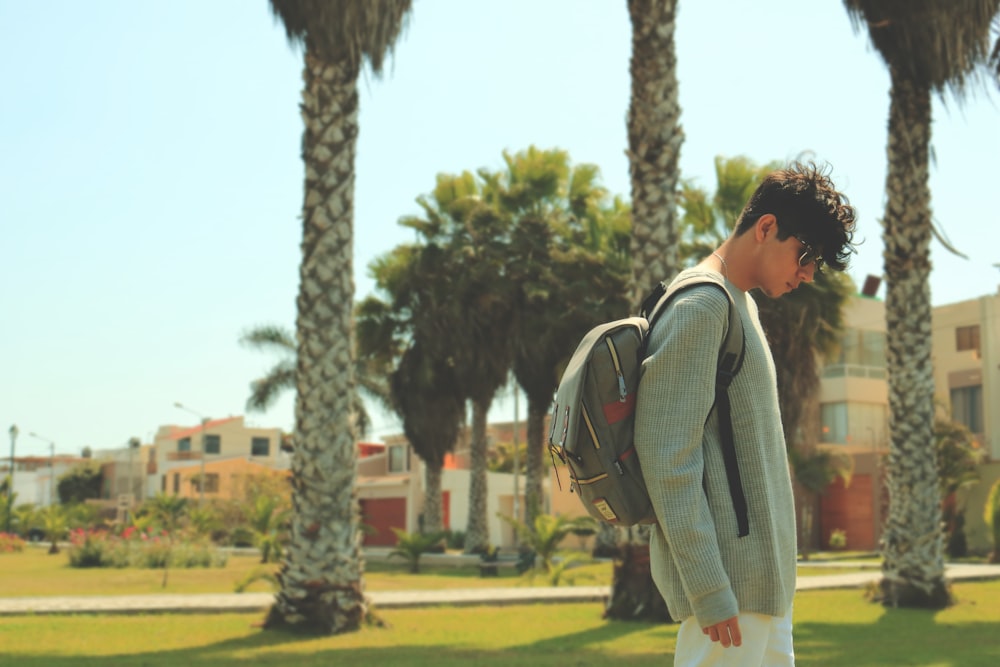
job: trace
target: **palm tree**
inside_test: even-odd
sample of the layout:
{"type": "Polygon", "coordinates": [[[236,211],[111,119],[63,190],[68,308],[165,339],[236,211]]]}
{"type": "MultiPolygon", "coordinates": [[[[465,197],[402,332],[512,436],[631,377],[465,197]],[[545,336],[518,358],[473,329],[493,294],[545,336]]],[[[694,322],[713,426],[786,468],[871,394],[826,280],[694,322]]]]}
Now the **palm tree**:
{"type": "Polygon", "coordinates": [[[392,402],[403,417],[404,435],[425,464],[424,532],[437,535],[443,531],[442,476],[445,455],[454,449],[464,416],[464,402],[456,390],[453,374],[447,364],[426,357],[421,346],[415,344],[404,353],[391,379],[392,402]]]}
{"type": "MultiPolygon", "coordinates": [[[[296,359],[297,345],[292,332],[280,326],[268,324],[257,326],[244,332],[239,339],[240,344],[257,350],[277,352],[281,357],[266,374],[250,383],[251,393],[246,402],[247,411],[265,411],[272,407],[282,393],[296,389],[296,359]]],[[[388,391],[384,378],[372,372],[364,362],[356,358],[354,362],[355,380],[362,392],[382,403],[388,403],[388,391]]],[[[353,406],[356,416],[358,434],[363,437],[371,427],[371,421],[361,396],[356,392],[353,406]]]]}
{"type": "Polygon", "coordinates": [[[886,208],[883,220],[884,264],[886,281],[887,357],[890,417],[890,447],[888,461],[889,514],[883,533],[883,576],[881,587],[886,605],[939,608],[951,603],[945,578],[938,483],[933,447],[934,385],[931,353],[930,244],[932,224],[928,178],[931,125],[931,94],[950,90],[960,99],[978,68],[987,63],[990,55],[990,25],[1000,6],[1000,0],[924,0],[906,3],[887,0],[844,0],[856,29],[864,28],[889,70],[891,83],[887,155],[886,208]]]}
{"type": "Polygon", "coordinates": [[[450,257],[455,259],[455,275],[461,277],[456,281],[454,293],[456,312],[465,315],[454,322],[460,335],[447,342],[453,356],[453,370],[459,392],[470,400],[472,408],[470,447],[470,485],[465,553],[483,553],[489,546],[487,506],[488,441],[487,432],[488,413],[494,397],[507,380],[511,368],[513,348],[512,342],[516,316],[514,289],[507,267],[509,242],[509,219],[487,205],[478,205],[451,228],[451,237],[448,241],[450,257]]]}
{"type": "Polygon", "coordinates": [[[679,121],[680,116],[674,38],[677,0],[628,0],[628,7],[632,25],[631,96],[628,117],[628,150],[631,180],[633,226],[631,248],[633,281],[632,302],[637,308],[644,294],[658,282],[672,277],[678,270],[677,196],[679,171],[678,163],[683,134],[679,121]]]}
{"type": "Polygon", "coordinates": [[[507,169],[493,174],[483,174],[491,200],[512,219],[509,270],[516,292],[517,314],[514,333],[513,372],[528,400],[525,501],[525,525],[532,526],[542,504],[542,483],[546,471],[544,422],[562,371],[575,345],[590,328],[600,322],[623,316],[628,312],[627,300],[629,211],[619,199],[609,200],[607,191],[600,185],[598,167],[588,164],[571,165],[568,153],[560,150],[540,150],[532,147],[516,154],[503,153],[507,169]]]}
{"type": "Polygon", "coordinates": [[[172,558],[174,541],[187,511],[187,499],[179,496],[160,493],[145,502],[141,511],[147,513],[152,523],[159,527],[165,535],[167,543],[167,553],[163,564],[164,574],[161,587],[166,588],[168,581],[169,566],[172,558]]]}
{"type": "Polygon", "coordinates": [[[58,554],[60,550],[57,543],[64,538],[68,529],[68,518],[64,506],[54,504],[46,507],[40,511],[46,539],[50,542],[49,554],[58,554]]]}
{"type": "Polygon", "coordinates": [[[372,369],[371,373],[389,376],[388,406],[401,417],[404,433],[415,452],[425,464],[424,532],[435,533],[443,529],[441,474],[445,455],[453,449],[464,417],[465,401],[458,389],[451,357],[439,342],[455,335],[446,328],[455,319],[450,290],[453,278],[443,250],[435,245],[415,244],[399,246],[375,261],[370,267],[378,289],[385,297],[369,296],[360,303],[356,310],[360,360],[372,369]]]}
{"type": "Polygon", "coordinates": [[[306,174],[304,191],[302,255],[297,311],[296,421],[292,462],[294,516],[289,547],[279,577],[281,588],[266,620],[265,627],[292,626],[321,633],[338,633],[358,629],[368,613],[363,591],[363,560],[360,553],[358,507],[355,494],[356,434],[352,418],[355,381],[352,362],[353,260],[353,208],[355,155],[358,130],[357,80],[366,61],[377,75],[402,28],[412,0],[270,0],[271,10],[284,26],[290,42],[304,47],[303,87],[301,109],[305,127],[302,144],[306,174]]]}
{"type": "Polygon", "coordinates": [[[283,554],[283,546],[287,541],[287,526],[291,512],[285,501],[278,495],[261,495],[255,499],[249,513],[249,524],[254,536],[254,541],[261,554],[261,563],[278,562],[283,554]]]}

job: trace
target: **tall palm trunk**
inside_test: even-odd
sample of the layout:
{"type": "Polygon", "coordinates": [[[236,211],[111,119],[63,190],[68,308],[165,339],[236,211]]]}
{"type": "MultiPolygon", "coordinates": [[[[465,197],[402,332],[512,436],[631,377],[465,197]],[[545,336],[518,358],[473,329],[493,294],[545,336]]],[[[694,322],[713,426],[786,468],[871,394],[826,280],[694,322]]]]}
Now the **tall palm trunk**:
{"type": "Polygon", "coordinates": [[[529,396],[526,436],[527,445],[525,467],[526,471],[525,488],[525,512],[524,517],[515,517],[524,520],[526,525],[533,526],[535,518],[543,510],[543,479],[548,469],[545,465],[544,453],[546,449],[544,429],[544,421],[551,401],[539,402],[531,401],[529,396]]]}
{"type": "Polygon", "coordinates": [[[628,118],[628,129],[632,206],[631,260],[633,269],[633,290],[631,302],[636,309],[644,294],[657,282],[673,276],[679,268],[677,219],[679,171],[678,163],[683,134],[679,121],[680,111],[676,73],[675,32],[676,0],[628,0],[628,6],[632,25],[631,96],[628,118]]]}
{"type": "Polygon", "coordinates": [[[942,521],[933,436],[934,387],[931,354],[931,305],[929,292],[931,219],[928,179],[928,152],[931,124],[930,88],[893,73],[889,125],[887,192],[888,203],[883,223],[884,257],[887,282],[886,304],[890,417],[889,488],[890,508],[883,535],[883,578],[881,585],[887,601],[891,605],[943,607],[950,601],[944,577],[942,521]]]}
{"type": "MultiPolygon", "coordinates": [[[[678,249],[679,157],[683,134],[679,120],[680,115],[674,37],[677,0],[627,0],[632,27],[631,96],[628,117],[629,155],[632,203],[632,230],[630,247],[632,271],[631,305],[636,309],[644,296],[658,281],[671,278],[679,269],[678,249]]],[[[606,616],[626,620],[645,618],[656,619],[662,615],[648,603],[648,591],[656,591],[648,566],[648,530],[638,530],[629,538],[637,543],[621,550],[621,564],[615,566],[612,587],[615,592],[615,603],[607,607],[606,616]]],[[[603,525],[597,536],[595,554],[618,550],[608,543],[619,539],[620,530],[603,525]]]]}
{"type": "Polygon", "coordinates": [[[425,493],[423,509],[423,533],[428,534],[434,534],[443,531],[442,482],[442,465],[438,463],[425,463],[425,493]]]}
{"type": "Polygon", "coordinates": [[[472,430],[470,446],[470,480],[468,518],[464,552],[469,553],[482,553],[489,545],[489,536],[487,518],[487,440],[486,431],[489,400],[473,400],[473,409],[472,430]]]}
{"type": "Polygon", "coordinates": [[[358,125],[357,69],[340,62],[328,63],[306,50],[301,110],[304,121],[303,156],[306,166],[302,251],[297,322],[297,383],[295,445],[292,461],[294,514],[290,542],[279,578],[281,589],[269,614],[266,625],[294,625],[324,632],[340,632],[357,629],[368,612],[362,589],[363,560],[360,553],[358,508],[354,484],[356,459],[352,404],[354,381],[351,354],[353,286],[353,173],[358,125]]]}

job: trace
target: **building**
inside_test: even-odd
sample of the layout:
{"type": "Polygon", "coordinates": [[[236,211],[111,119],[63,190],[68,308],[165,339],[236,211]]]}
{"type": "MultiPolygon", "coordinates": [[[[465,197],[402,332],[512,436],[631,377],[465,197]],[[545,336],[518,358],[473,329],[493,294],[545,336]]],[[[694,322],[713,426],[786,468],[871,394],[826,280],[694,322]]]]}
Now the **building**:
{"type": "MultiPolygon", "coordinates": [[[[386,443],[364,443],[359,446],[357,488],[363,523],[367,525],[364,541],[366,546],[394,546],[397,540],[392,527],[411,532],[419,532],[426,487],[425,482],[426,467],[402,435],[386,437],[386,443]]],[[[442,515],[444,529],[464,532],[468,519],[468,504],[470,481],[468,435],[466,431],[460,437],[454,452],[446,456],[442,474],[442,515]]],[[[514,516],[523,506],[523,491],[517,490],[518,480],[513,474],[489,472],[487,476],[488,497],[487,502],[488,537],[490,544],[509,549],[517,545],[513,528],[498,515],[514,516]]],[[[511,425],[497,424],[488,426],[488,437],[495,441],[511,430],[511,425]]]]}
{"type": "MultiPolygon", "coordinates": [[[[846,332],[839,358],[827,364],[822,371],[820,399],[820,446],[850,455],[854,466],[850,486],[837,480],[820,499],[819,546],[827,548],[831,531],[845,530],[848,549],[871,549],[877,546],[887,509],[882,460],[889,448],[885,313],[883,301],[857,295],[850,300],[845,313],[846,332]]],[[[981,511],[990,485],[1000,476],[1000,292],[932,309],[932,363],[937,398],[955,421],[968,426],[985,455],[985,462],[980,468],[981,483],[959,493],[959,505],[965,505],[966,533],[970,549],[985,550],[990,545],[981,511]]]]}
{"type": "Polygon", "coordinates": [[[271,475],[288,478],[290,474],[288,468],[276,469],[251,457],[216,458],[205,463],[203,476],[201,463],[174,467],[164,474],[165,493],[197,501],[206,501],[225,500],[243,497],[248,479],[256,476],[271,475]],[[201,483],[204,477],[204,491],[201,483]]]}
{"type": "MultiPolygon", "coordinates": [[[[16,495],[15,505],[33,504],[43,507],[59,503],[58,490],[58,482],[60,477],[85,460],[81,457],[61,455],[51,456],[23,456],[14,458],[13,491],[16,495]]],[[[1,459],[0,464],[0,478],[10,474],[10,459],[1,459]]]]}
{"type": "Polygon", "coordinates": [[[228,475],[226,465],[217,470],[210,464],[236,459],[245,460],[267,469],[284,470],[290,466],[290,454],[282,448],[282,435],[280,429],[247,427],[242,416],[207,421],[192,427],[172,425],[161,426],[156,433],[146,468],[147,479],[146,498],[159,492],[185,495],[183,480],[198,480],[204,466],[206,482],[205,494],[209,494],[209,488],[222,489],[222,478],[209,475],[228,475]],[[197,469],[196,473],[189,472],[193,468],[197,469]]]}

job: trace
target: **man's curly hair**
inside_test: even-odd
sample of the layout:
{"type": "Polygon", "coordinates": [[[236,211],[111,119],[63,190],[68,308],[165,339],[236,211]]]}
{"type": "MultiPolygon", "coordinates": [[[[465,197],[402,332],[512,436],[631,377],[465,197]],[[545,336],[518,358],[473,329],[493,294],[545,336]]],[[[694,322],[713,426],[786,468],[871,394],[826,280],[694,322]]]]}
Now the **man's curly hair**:
{"type": "Polygon", "coordinates": [[[829,176],[829,167],[820,168],[811,162],[804,163],[796,161],[767,175],[751,196],[737,220],[736,233],[741,234],[751,227],[763,215],[770,213],[776,217],[779,231],[778,238],[783,240],[793,235],[820,251],[825,264],[838,271],[846,270],[850,255],[857,251],[852,243],[856,222],[856,212],[845,195],[837,190],[829,176]]]}

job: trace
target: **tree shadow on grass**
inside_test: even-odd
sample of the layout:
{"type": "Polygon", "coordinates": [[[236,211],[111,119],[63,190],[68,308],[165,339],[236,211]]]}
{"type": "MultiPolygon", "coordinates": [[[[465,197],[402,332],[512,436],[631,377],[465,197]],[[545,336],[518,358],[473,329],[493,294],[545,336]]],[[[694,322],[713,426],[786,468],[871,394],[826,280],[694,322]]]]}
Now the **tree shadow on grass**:
{"type": "Polygon", "coordinates": [[[951,623],[937,620],[934,611],[914,609],[887,609],[875,623],[796,623],[794,630],[796,664],[802,667],[884,667],[905,666],[996,667],[1000,662],[1000,622],[982,621],[951,623]]]}
{"type": "MultiPolygon", "coordinates": [[[[13,666],[24,667],[249,667],[255,665],[282,665],[293,664],[297,667],[327,667],[332,664],[389,667],[449,666],[508,667],[519,663],[533,667],[583,667],[612,664],[623,667],[672,664],[672,653],[623,655],[603,650],[601,646],[635,633],[668,626],[658,624],[612,621],[580,632],[566,633],[534,642],[494,649],[482,649],[466,645],[447,646],[435,645],[393,645],[374,647],[336,646],[339,637],[318,637],[286,630],[269,630],[188,648],[169,650],[153,650],[106,656],[85,656],[41,654],[5,654],[13,666]],[[316,643],[314,650],[304,645],[316,643]]],[[[353,634],[344,634],[344,644],[354,644],[353,634]]],[[[361,632],[393,632],[389,629],[366,629],[361,632]]],[[[558,613],[559,605],[552,605],[553,613],[558,613]]]]}

